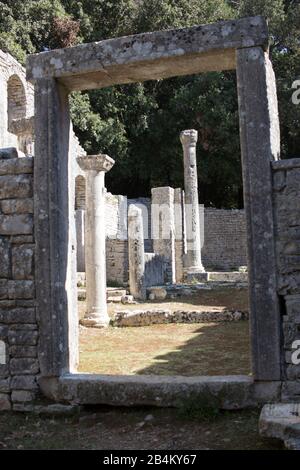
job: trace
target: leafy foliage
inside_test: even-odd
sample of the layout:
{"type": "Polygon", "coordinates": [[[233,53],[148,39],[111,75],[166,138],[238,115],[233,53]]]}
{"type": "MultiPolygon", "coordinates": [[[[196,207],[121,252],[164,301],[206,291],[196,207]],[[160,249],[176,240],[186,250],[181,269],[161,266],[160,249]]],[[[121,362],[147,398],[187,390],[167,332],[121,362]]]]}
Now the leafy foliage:
{"type": "MultiPolygon", "coordinates": [[[[198,165],[200,200],[207,205],[219,207],[241,207],[243,203],[235,72],[225,72],[182,77],[113,87],[86,93],[74,93],[71,97],[71,110],[75,128],[81,142],[89,153],[106,152],[116,160],[116,164],[107,177],[108,190],[130,196],[149,195],[151,187],[160,185],[183,186],[182,149],[179,140],[179,132],[186,127],[198,129],[198,165]]],[[[182,27],[224,19],[261,14],[268,18],[271,37],[270,52],[277,79],[282,138],[282,157],[300,156],[300,107],[291,104],[292,83],[300,77],[300,3],[294,0],[92,0],[28,0],[9,0],[0,2],[0,48],[8,51],[24,64],[26,54],[75,44],[148,31],[182,27]]]]}

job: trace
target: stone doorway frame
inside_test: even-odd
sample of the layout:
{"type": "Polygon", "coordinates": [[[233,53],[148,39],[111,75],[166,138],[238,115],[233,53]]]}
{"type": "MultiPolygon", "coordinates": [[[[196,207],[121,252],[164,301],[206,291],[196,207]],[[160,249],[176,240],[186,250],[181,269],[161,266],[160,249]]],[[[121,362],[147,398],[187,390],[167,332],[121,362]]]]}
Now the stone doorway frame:
{"type": "MultiPolygon", "coordinates": [[[[276,273],[272,189],[271,162],[280,157],[280,142],[275,77],[268,56],[268,27],[262,16],[176,30],[169,30],[114,39],[29,56],[27,64],[27,78],[35,84],[35,126],[36,132],[34,174],[35,196],[36,278],[37,304],[40,327],[39,355],[42,378],[89,378],[75,373],[78,349],[77,341],[76,292],[75,230],[72,217],[75,186],[72,163],[74,156],[72,152],[68,95],[72,91],[106,87],[112,85],[212,71],[237,69],[240,130],[245,208],[247,221],[249,282],[253,381],[277,381],[281,380],[280,306],[276,288],[276,273]]],[[[100,385],[107,382],[108,377],[94,376],[100,385]]],[[[122,384],[127,379],[125,375],[117,380],[122,384]]],[[[242,376],[241,381],[252,381],[242,376]]]]}

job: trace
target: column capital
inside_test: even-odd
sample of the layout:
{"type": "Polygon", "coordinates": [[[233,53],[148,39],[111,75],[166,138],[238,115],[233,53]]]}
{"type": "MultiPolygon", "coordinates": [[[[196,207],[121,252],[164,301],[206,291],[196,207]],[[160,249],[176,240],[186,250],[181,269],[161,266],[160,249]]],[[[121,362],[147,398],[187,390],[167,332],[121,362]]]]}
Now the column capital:
{"type": "Polygon", "coordinates": [[[198,138],[198,133],[196,130],[192,129],[188,130],[183,130],[180,134],[180,140],[183,146],[196,146],[196,145],[198,138]]]}
{"type": "Polygon", "coordinates": [[[113,166],[115,162],[112,158],[105,154],[99,154],[97,155],[86,155],[78,156],[77,159],[78,164],[82,170],[87,171],[92,170],[100,172],[106,172],[110,171],[113,166]]]}

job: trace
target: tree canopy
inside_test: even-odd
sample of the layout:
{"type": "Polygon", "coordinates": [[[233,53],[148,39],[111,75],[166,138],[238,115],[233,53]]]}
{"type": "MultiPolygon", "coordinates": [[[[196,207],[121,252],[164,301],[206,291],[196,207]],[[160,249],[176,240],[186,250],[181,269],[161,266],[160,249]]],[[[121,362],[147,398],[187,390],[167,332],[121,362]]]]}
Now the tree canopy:
{"type": "MultiPolygon", "coordinates": [[[[175,187],[183,187],[182,149],[179,139],[179,132],[186,128],[195,128],[199,135],[197,151],[200,201],[206,205],[229,208],[243,207],[236,84],[235,72],[222,72],[197,75],[118,86],[84,93],[73,93],[70,99],[72,116],[76,132],[88,153],[106,152],[116,160],[115,166],[107,176],[107,186],[110,191],[132,197],[149,195],[151,187],[169,185],[175,187]]],[[[271,38],[270,51],[277,79],[282,138],[282,158],[300,156],[300,107],[291,102],[293,82],[300,78],[300,3],[294,0],[54,0],[9,0],[0,2],[0,48],[8,51],[23,63],[28,53],[120,36],[155,30],[183,27],[226,19],[261,14],[268,18],[271,38]]]]}

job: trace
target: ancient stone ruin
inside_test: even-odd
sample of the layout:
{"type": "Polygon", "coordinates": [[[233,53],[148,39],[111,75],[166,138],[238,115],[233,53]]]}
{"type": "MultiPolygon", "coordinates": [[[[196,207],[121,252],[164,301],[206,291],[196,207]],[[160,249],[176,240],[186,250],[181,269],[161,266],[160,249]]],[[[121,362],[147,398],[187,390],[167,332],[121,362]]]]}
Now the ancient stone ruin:
{"type": "MultiPolygon", "coordinates": [[[[300,367],[293,359],[295,341],[299,340],[300,311],[299,224],[298,200],[299,196],[300,164],[298,159],[280,160],[280,137],[275,79],[268,53],[268,30],[264,18],[254,17],[177,30],[155,32],[108,40],[29,56],[27,64],[27,81],[23,69],[8,54],[0,53],[0,77],[2,118],[0,133],[0,206],[1,295],[0,318],[0,409],[34,410],[39,393],[55,402],[74,404],[98,404],[175,406],[179,399],[198,398],[209,391],[221,408],[234,409],[271,403],[300,403],[300,367]],[[150,248],[144,245],[140,208],[130,205],[128,222],[140,236],[127,241],[108,237],[109,227],[101,207],[118,204],[115,228],[128,212],[121,209],[123,197],[105,194],[104,175],[114,161],[105,155],[86,156],[74,135],[69,115],[68,96],[71,91],[98,88],[119,84],[211,71],[236,69],[237,74],[245,214],[219,215],[226,220],[245,220],[244,233],[247,239],[247,263],[241,246],[239,266],[248,264],[252,359],[252,376],[185,377],[137,376],[98,376],[78,373],[77,263],[86,266],[87,286],[96,286],[86,292],[90,303],[85,320],[95,325],[108,323],[105,300],[106,264],[113,252],[117,253],[120,265],[114,272],[111,265],[109,273],[131,284],[134,295],[144,297],[145,284],[141,280],[147,270],[163,273],[166,282],[174,283],[184,275],[203,276],[210,249],[200,251],[201,230],[195,213],[198,202],[195,154],[196,133],[185,130],[181,136],[186,165],[184,198],[192,205],[193,231],[192,243],[185,247],[183,238],[176,239],[174,203],[182,204],[183,192],[177,188],[152,188],[152,203],[163,202],[169,210],[168,239],[154,237],[150,248]],[[85,232],[88,236],[83,237],[83,203],[86,208],[85,232]],[[139,268],[128,274],[128,259],[139,268]],[[77,248],[81,245],[82,249],[77,262],[77,248]]],[[[206,211],[207,227],[217,227],[215,211],[206,211]]]]}

